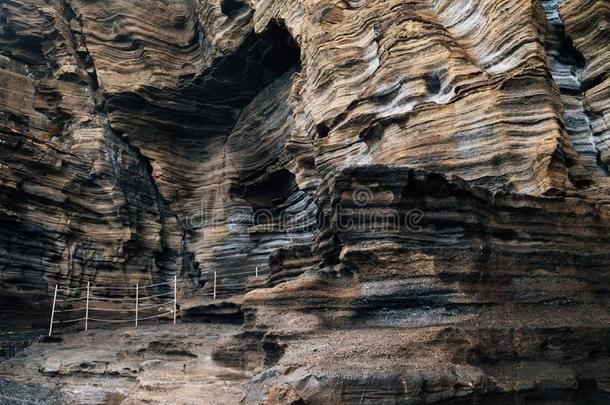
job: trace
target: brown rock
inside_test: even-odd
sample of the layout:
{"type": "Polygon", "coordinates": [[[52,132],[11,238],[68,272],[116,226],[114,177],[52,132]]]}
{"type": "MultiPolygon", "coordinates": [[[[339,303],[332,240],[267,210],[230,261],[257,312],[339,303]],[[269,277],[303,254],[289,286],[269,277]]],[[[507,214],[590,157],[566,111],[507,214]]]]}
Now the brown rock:
{"type": "MultiPolygon", "coordinates": [[[[85,285],[129,287],[139,283],[163,283],[178,275],[184,320],[244,316],[244,329],[233,338],[222,339],[213,354],[218,361],[260,371],[243,401],[247,403],[404,403],[542,398],[548,402],[603,401],[608,380],[610,263],[609,158],[608,2],[583,0],[298,1],[253,0],[169,1],[5,0],[0,5],[0,319],[8,329],[44,325],[55,283],[64,294],[78,296],[85,285]],[[210,302],[214,273],[221,302],[210,302]],[[251,277],[257,266],[264,277],[251,277]]],[[[107,288],[103,296],[127,296],[107,288]]]]}

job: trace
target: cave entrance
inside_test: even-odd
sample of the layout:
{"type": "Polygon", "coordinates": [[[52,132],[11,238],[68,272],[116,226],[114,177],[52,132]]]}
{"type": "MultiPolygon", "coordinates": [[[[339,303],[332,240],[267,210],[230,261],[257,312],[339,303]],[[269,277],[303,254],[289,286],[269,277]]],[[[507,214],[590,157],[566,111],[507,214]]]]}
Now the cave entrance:
{"type": "Polygon", "coordinates": [[[283,169],[270,173],[266,178],[250,187],[244,188],[243,197],[253,208],[272,208],[280,205],[292,194],[298,191],[297,183],[294,175],[286,169],[283,169]]]}
{"type": "MultiPolygon", "coordinates": [[[[218,157],[218,175],[228,175],[228,179],[211,179],[221,185],[217,192],[223,194],[214,209],[226,210],[226,231],[221,242],[212,238],[196,245],[197,250],[207,249],[204,260],[206,289],[213,284],[218,294],[233,295],[242,293],[247,277],[252,276],[246,271],[263,271],[268,266],[269,256],[279,248],[292,242],[292,234],[301,232],[283,228],[284,215],[291,218],[298,209],[293,205],[305,198],[299,190],[295,176],[284,164],[285,145],[294,127],[294,120],[289,101],[293,75],[301,69],[300,47],[282,23],[272,20],[260,34],[249,33],[240,46],[232,53],[220,58],[207,74],[197,78],[192,90],[196,93],[198,100],[205,100],[205,116],[200,112],[201,122],[196,141],[209,140],[222,149],[223,155],[218,157]],[[210,277],[215,270],[221,277],[216,279],[216,285],[210,277]]],[[[226,0],[224,10],[227,15],[242,15],[244,2],[237,0],[226,0]]],[[[196,261],[204,254],[194,254],[196,261]]],[[[193,233],[193,241],[201,235],[193,233]]],[[[203,158],[209,160],[211,153],[203,158]]],[[[218,149],[209,149],[217,153],[218,149]]]]}
{"type": "Polygon", "coordinates": [[[205,100],[204,108],[199,111],[205,112],[198,121],[200,127],[213,124],[224,126],[229,129],[237,118],[234,111],[242,109],[252,102],[258,93],[289,70],[299,71],[301,67],[300,56],[300,47],[283,24],[272,21],[262,33],[256,34],[253,30],[246,36],[241,44],[234,52],[219,58],[206,74],[199,77],[190,85],[183,89],[183,97],[198,100],[205,100]]]}
{"type": "Polygon", "coordinates": [[[297,71],[301,69],[300,50],[299,46],[290,34],[285,26],[273,20],[264,32],[260,36],[260,41],[268,46],[267,50],[263,59],[261,77],[262,82],[267,84],[280,77],[290,69],[297,71]]]}
{"type": "MultiPolygon", "coordinates": [[[[285,92],[277,94],[273,100],[254,97],[242,111],[242,115],[247,116],[250,112],[251,104],[262,103],[269,105],[263,109],[276,110],[286,108],[289,92],[286,83],[289,83],[290,72],[296,72],[301,69],[300,48],[283,24],[276,21],[271,21],[265,30],[257,36],[257,45],[249,50],[251,57],[260,61],[259,83],[262,87],[257,94],[266,89],[275,88],[284,88],[285,92]]],[[[265,163],[252,172],[240,171],[240,187],[234,191],[233,196],[243,198],[253,209],[266,208],[274,208],[283,204],[288,197],[298,191],[298,187],[295,176],[287,169],[279,164],[278,150],[283,149],[283,144],[286,140],[286,136],[278,136],[266,155],[257,157],[265,163]]],[[[255,117],[250,131],[240,134],[245,138],[250,138],[247,142],[255,143],[252,138],[263,138],[269,134],[264,131],[259,132],[256,126],[266,126],[265,123],[256,122],[261,118],[255,117]]],[[[292,111],[289,116],[275,115],[271,113],[262,120],[292,120],[292,111]]],[[[282,126],[278,125],[275,130],[280,131],[282,126]]]]}

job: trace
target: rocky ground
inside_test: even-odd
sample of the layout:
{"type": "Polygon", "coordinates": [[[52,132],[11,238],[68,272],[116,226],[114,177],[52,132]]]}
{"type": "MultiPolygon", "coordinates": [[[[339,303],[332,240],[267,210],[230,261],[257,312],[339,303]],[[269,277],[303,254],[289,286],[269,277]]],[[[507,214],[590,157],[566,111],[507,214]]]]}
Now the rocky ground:
{"type": "Polygon", "coordinates": [[[212,347],[219,337],[237,330],[239,326],[218,324],[154,324],[136,328],[100,329],[64,334],[61,339],[48,340],[41,338],[15,356],[0,362],[0,404],[63,404],[67,403],[90,404],[211,404],[236,404],[242,398],[252,373],[218,365],[211,358],[212,347]]]}

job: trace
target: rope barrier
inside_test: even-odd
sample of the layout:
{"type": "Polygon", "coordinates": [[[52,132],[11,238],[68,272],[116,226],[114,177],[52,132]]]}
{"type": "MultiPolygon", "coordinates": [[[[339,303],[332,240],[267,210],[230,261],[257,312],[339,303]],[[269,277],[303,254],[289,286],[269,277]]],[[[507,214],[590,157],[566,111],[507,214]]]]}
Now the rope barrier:
{"type": "MultiPolygon", "coordinates": [[[[252,271],[247,271],[249,272],[230,273],[222,274],[217,274],[219,278],[220,277],[226,276],[229,277],[240,275],[244,275],[249,274],[253,276],[255,276],[256,273],[252,271]]],[[[266,271],[258,269],[258,274],[264,273],[266,271]]]]}
{"type": "MultiPolygon", "coordinates": [[[[136,290],[136,287],[121,287],[101,286],[91,286],[90,289],[101,290],[136,290]]],[[[139,286],[139,288],[150,288],[163,285],[170,285],[174,282],[163,282],[159,283],[139,286]]],[[[71,291],[73,290],[76,291],[86,291],[88,287],[72,287],[67,289],[71,291]]]]}
{"type": "MultiPolygon", "coordinates": [[[[218,271],[215,272],[217,272],[217,276],[222,276],[226,275],[230,276],[233,275],[250,274],[254,274],[257,272],[253,270],[249,271],[248,271],[237,273],[231,273],[230,271],[225,273],[221,273],[218,271]]],[[[263,268],[259,266],[258,271],[259,274],[265,272],[270,271],[271,267],[267,266],[263,268]]],[[[201,275],[208,274],[213,274],[215,271],[213,270],[208,270],[200,273],[201,275]]]]}
{"type": "Polygon", "coordinates": [[[53,321],[54,324],[63,323],[76,322],[81,321],[87,319],[83,317],[84,318],[80,318],[71,320],[53,321]]]}
{"type": "Polygon", "coordinates": [[[87,309],[84,307],[80,307],[78,308],[69,309],[57,310],[56,308],[55,312],[59,313],[66,312],[82,311],[87,309]]]}
{"type": "Polygon", "coordinates": [[[173,294],[173,292],[168,292],[166,293],[165,293],[149,296],[141,298],[140,297],[140,301],[141,301],[158,297],[165,296],[173,294]]]}
{"type": "Polygon", "coordinates": [[[80,297],[76,298],[72,298],[59,300],[56,301],[57,303],[68,302],[83,300],[85,300],[88,298],[84,297],[80,297]]]}
{"type": "Polygon", "coordinates": [[[95,318],[89,317],[88,319],[91,321],[101,322],[112,323],[124,323],[128,322],[130,323],[134,321],[132,320],[115,320],[107,319],[95,318]]]}
{"type": "Polygon", "coordinates": [[[226,287],[237,286],[241,286],[245,287],[247,283],[234,283],[228,284],[222,283],[218,283],[218,287],[226,287]]]}
{"type": "Polygon", "coordinates": [[[138,319],[140,320],[145,320],[157,318],[174,313],[171,311],[168,312],[156,315],[143,318],[138,319]]]}
{"type": "MultiPolygon", "coordinates": [[[[112,301],[127,302],[131,302],[135,301],[135,298],[129,297],[104,297],[90,296],[89,301],[112,301]]],[[[87,297],[74,297],[76,298],[59,299],[55,302],[59,303],[87,300],[87,297]]],[[[140,298],[140,300],[149,298],[153,298],[173,294],[173,292],[168,292],[140,298]]]]}
{"type": "MultiPolygon", "coordinates": [[[[96,308],[90,307],[89,310],[92,311],[118,312],[134,312],[137,310],[132,308],[124,309],[102,308],[96,308]]],[[[138,311],[141,311],[166,305],[170,305],[173,304],[173,301],[166,301],[168,302],[161,303],[159,304],[146,307],[139,307],[138,311]]],[[[55,310],[57,311],[55,312],[61,312],[59,311],[55,310]]]]}
{"type": "Polygon", "coordinates": [[[167,302],[151,306],[145,307],[141,307],[140,310],[146,310],[160,307],[173,304],[173,301],[169,301],[171,302],[167,302]]]}
{"type": "Polygon", "coordinates": [[[149,288],[164,285],[170,285],[174,283],[172,282],[165,282],[163,283],[152,284],[150,285],[139,286],[140,290],[142,288],[149,288]]]}
{"type": "MultiPolygon", "coordinates": [[[[117,320],[109,319],[95,318],[89,317],[89,321],[101,322],[112,323],[125,323],[129,322],[130,323],[134,321],[132,320],[117,320]]],[[[152,319],[172,314],[174,312],[171,311],[152,316],[150,316],[142,318],[138,318],[138,321],[140,321],[152,319]]]]}
{"type": "MultiPolygon", "coordinates": [[[[175,275],[173,282],[165,282],[142,285],[138,284],[134,287],[90,286],[87,281],[87,287],[67,288],[68,298],[57,299],[58,286],[56,284],[49,330],[49,337],[52,332],[54,324],[61,324],[85,321],[85,331],[88,321],[106,323],[134,323],[136,328],[139,321],[165,317],[173,314],[173,322],[176,323],[177,305],[177,279],[175,275]],[[117,319],[90,317],[88,311],[130,314],[135,312],[135,319],[117,319]],[[92,295],[92,291],[116,290],[129,292],[127,297],[105,297],[92,295]],[[55,313],[68,313],[86,310],[85,317],[63,320],[54,320],[55,313]],[[166,312],[145,317],[139,317],[140,312],[168,306],[173,305],[172,309],[166,312]],[[64,308],[56,308],[56,303],[82,302],[86,301],[86,307],[64,308]],[[90,302],[106,302],[124,307],[116,308],[91,307],[90,302]],[[171,288],[160,288],[162,293],[142,296],[143,290],[150,289],[167,285],[171,288]],[[86,296],[69,297],[72,293],[86,290],[86,296]],[[140,303],[150,304],[140,308],[140,303]],[[172,295],[174,299],[165,298],[172,295]],[[165,302],[154,303],[161,300],[165,302]]],[[[200,274],[213,274],[213,291],[195,296],[209,297],[213,300],[220,298],[227,298],[245,293],[245,291],[234,291],[238,290],[244,290],[248,282],[243,276],[251,276],[258,277],[269,272],[270,267],[260,268],[256,267],[253,271],[218,273],[220,272],[209,270],[200,274]],[[217,278],[223,279],[239,278],[240,282],[223,284],[217,278]],[[236,292],[226,291],[225,289],[231,290],[236,292]]],[[[85,295],[81,292],[76,295],[85,295]]]]}
{"type": "MultiPolygon", "coordinates": [[[[96,286],[91,286],[90,289],[91,290],[95,289],[100,290],[135,290],[135,287],[116,287],[96,286]]],[[[68,288],[68,290],[81,291],[86,291],[88,287],[70,287],[72,288],[68,288]]]]}
{"type": "Polygon", "coordinates": [[[109,302],[113,301],[126,302],[135,302],[135,298],[115,298],[95,297],[90,297],[90,301],[100,301],[109,302]]]}
{"type": "Polygon", "coordinates": [[[133,312],[136,310],[134,309],[120,309],[102,308],[89,308],[90,311],[95,311],[114,312],[133,312]]]}

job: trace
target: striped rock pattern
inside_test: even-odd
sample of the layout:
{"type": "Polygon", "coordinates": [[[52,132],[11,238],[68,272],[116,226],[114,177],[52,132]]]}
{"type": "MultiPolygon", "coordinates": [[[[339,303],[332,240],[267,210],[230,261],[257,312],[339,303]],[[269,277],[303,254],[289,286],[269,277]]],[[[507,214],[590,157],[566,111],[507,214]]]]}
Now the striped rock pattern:
{"type": "MultiPolygon", "coordinates": [[[[330,177],[317,192],[319,232],[312,253],[323,260],[320,270],[309,270],[297,278],[286,277],[283,283],[254,288],[244,300],[244,331],[218,344],[214,357],[233,366],[267,369],[254,378],[245,402],[254,403],[265,397],[269,403],[410,403],[452,402],[463,403],[511,403],[517,399],[534,403],[605,403],[610,397],[607,386],[610,339],[610,302],[609,205],[575,197],[535,196],[495,191],[470,185],[461,178],[420,170],[379,166],[366,166],[344,169],[330,177]],[[369,190],[366,205],[354,197],[354,190],[369,190]]],[[[293,261],[303,256],[294,252],[293,261]]]]}
{"type": "Polygon", "coordinates": [[[207,300],[214,270],[222,294],[238,294],[257,265],[269,275],[247,283],[244,332],[219,344],[214,356],[220,361],[264,371],[254,378],[245,402],[292,403],[401,403],[493,397],[501,401],[524,395],[595,401],[608,390],[608,225],[610,144],[609,7],[607,0],[106,0],[5,0],[0,3],[0,287],[1,316],[33,323],[56,285],[81,288],[87,283],[130,287],[137,282],[162,283],[180,276],[180,296],[191,303],[207,300]]]}

